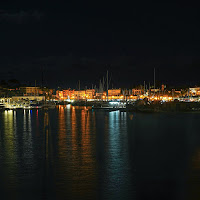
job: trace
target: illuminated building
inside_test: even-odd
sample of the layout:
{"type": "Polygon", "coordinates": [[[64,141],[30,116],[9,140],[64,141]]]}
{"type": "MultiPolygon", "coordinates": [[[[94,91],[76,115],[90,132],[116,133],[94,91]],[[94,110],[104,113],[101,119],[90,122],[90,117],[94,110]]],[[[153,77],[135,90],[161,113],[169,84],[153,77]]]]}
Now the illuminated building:
{"type": "Polygon", "coordinates": [[[86,91],[84,90],[80,90],[76,91],[75,89],[74,94],[74,98],[77,99],[85,99],[86,95],[86,91]]]}
{"type": "Polygon", "coordinates": [[[138,98],[138,97],[134,95],[130,95],[128,98],[128,99],[133,100],[137,100],[138,98]]]}
{"type": "Polygon", "coordinates": [[[56,96],[58,99],[63,98],[63,91],[61,91],[57,90],[56,92],[56,96]]]}
{"type": "MultiPolygon", "coordinates": [[[[95,95],[95,90],[93,89],[89,89],[85,90],[76,90],[78,91],[74,90],[73,95],[74,93],[74,99],[89,99],[93,99],[95,95]]],[[[71,99],[73,99],[72,97],[71,95],[71,99]]]]}
{"type": "Polygon", "coordinates": [[[107,96],[106,92],[98,92],[100,93],[96,93],[96,99],[99,99],[106,100],[106,96],[107,96]]]}
{"type": "Polygon", "coordinates": [[[42,89],[41,91],[40,87],[20,87],[20,92],[24,94],[25,95],[37,95],[42,94],[42,89]]]}
{"type": "Polygon", "coordinates": [[[108,100],[120,99],[124,99],[124,97],[121,92],[122,92],[120,88],[118,89],[109,89],[108,92],[108,100]]]}
{"type": "Polygon", "coordinates": [[[191,96],[200,96],[200,87],[197,87],[193,88],[189,88],[189,92],[191,96]]]}
{"type": "Polygon", "coordinates": [[[45,100],[45,96],[13,96],[12,99],[13,101],[24,100],[22,99],[31,100],[44,101],[45,100]]]}
{"type": "Polygon", "coordinates": [[[155,92],[156,93],[160,91],[160,89],[151,89],[151,92],[154,93],[155,92]]]}
{"type": "Polygon", "coordinates": [[[68,90],[57,90],[56,93],[56,97],[59,99],[74,99],[74,90],[66,89],[68,90]]]}
{"type": "Polygon", "coordinates": [[[141,95],[142,94],[142,90],[140,89],[132,89],[132,95],[141,95]]]}
{"type": "Polygon", "coordinates": [[[121,89],[120,88],[118,89],[109,89],[108,92],[108,96],[120,96],[121,94],[121,89]]]}
{"type": "Polygon", "coordinates": [[[95,90],[93,89],[87,89],[86,92],[86,98],[89,99],[94,99],[95,94],[95,90]]]}
{"type": "Polygon", "coordinates": [[[66,90],[61,91],[63,92],[63,98],[65,98],[69,99],[71,95],[70,89],[66,90]]]}
{"type": "Polygon", "coordinates": [[[164,91],[166,87],[166,85],[162,84],[161,87],[161,91],[164,91]]]}

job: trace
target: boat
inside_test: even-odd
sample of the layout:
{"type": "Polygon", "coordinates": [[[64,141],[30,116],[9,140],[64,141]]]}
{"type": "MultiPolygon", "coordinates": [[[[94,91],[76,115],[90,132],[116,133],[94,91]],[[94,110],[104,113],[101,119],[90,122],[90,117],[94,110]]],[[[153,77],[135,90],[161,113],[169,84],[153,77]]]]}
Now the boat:
{"type": "Polygon", "coordinates": [[[118,108],[108,107],[92,107],[93,110],[97,110],[108,111],[115,111],[120,110],[118,108]]]}
{"type": "Polygon", "coordinates": [[[53,102],[44,102],[46,103],[42,105],[42,108],[45,109],[52,109],[56,108],[56,104],[53,102]]]}
{"type": "Polygon", "coordinates": [[[5,110],[5,105],[2,103],[0,103],[0,111],[3,110],[5,110]]]}
{"type": "Polygon", "coordinates": [[[120,102],[116,101],[101,101],[103,102],[99,102],[97,103],[92,106],[92,109],[97,110],[113,111],[121,110],[125,109],[125,107],[120,105],[120,102]]]}

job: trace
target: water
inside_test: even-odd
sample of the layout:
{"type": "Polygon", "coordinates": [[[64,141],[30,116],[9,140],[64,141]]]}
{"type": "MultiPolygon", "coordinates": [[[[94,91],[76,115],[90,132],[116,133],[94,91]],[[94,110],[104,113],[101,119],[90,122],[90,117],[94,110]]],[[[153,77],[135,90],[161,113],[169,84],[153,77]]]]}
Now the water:
{"type": "Polygon", "coordinates": [[[200,114],[184,113],[152,114],[93,111],[87,109],[67,106],[58,106],[57,108],[48,111],[38,110],[28,110],[6,111],[0,112],[0,199],[45,199],[143,199],[178,199],[182,200],[187,199],[200,199],[200,134],[199,130],[200,114]]]}

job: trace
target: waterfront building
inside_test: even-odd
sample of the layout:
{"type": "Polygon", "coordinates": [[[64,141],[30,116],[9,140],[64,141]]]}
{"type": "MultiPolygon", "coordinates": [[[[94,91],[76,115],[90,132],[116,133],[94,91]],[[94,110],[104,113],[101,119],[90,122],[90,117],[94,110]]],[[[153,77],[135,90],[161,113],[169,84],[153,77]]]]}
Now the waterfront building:
{"type": "Polygon", "coordinates": [[[74,94],[74,90],[66,89],[68,90],[57,90],[56,92],[56,96],[57,98],[62,100],[63,98],[63,100],[66,99],[72,99],[74,94]]]}
{"type": "Polygon", "coordinates": [[[65,90],[57,90],[56,93],[56,97],[61,100],[72,99],[70,100],[77,99],[94,99],[95,95],[95,91],[94,89],[80,90],[74,90],[69,89],[65,90]]]}
{"type": "Polygon", "coordinates": [[[163,83],[161,86],[161,90],[163,93],[166,87],[163,83]]]}
{"type": "Polygon", "coordinates": [[[138,96],[136,95],[129,95],[128,97],[127,95],[127,100],[132,100],[136,101],[138,98],[138,96]]]}
{"type": "Polygon", "coordinates": [[[76,90],[72,90],[69,88],[70,89],[58,90],[56,92],[56,96],[57,98],[62,100],[69,99],[74,99],[74,91],[76,90]]]}
{"type": "Polygon", "coordinates": [[[191,96],[200,96],[200,87],[197,87],[193,88],[189,88],[189,92],[191,96]]]}
{"type": "Polygon", "coordinates": [[[109,89],[108,92],[108,100],[109,100],[122,99],[120,100],[124,99],[124,95],[122,95],[122,91],[120,87],[119,89],[109,89]]]}
{"type": "Polygon", "coordinates": [[[65,98],[69,99],[71,95],[70,89],[66,90],[64,90],[62,91],[63,97],[64,98],[65,98]]]}
{"type": "Polygon", "coordinates": [[[43,94],[42,89],[41,91],[40,87],[20,87],[20,92],[24,94],[22,95],[36,95],[43,94]]]}
{"type": "Polygon", "coordinates": [[[86,92],[86,98],[89,99],[94,99],[95,94],[95,90],[93,89],[87,89],[86,92]]]}
{"type": "Polygon", "coordinates": [[[107,96],[106,92],[96,92],[95,98],[97,99],[106,100],[106,96],[107,96]]]}
{"type": "Polygon", "coordinates": [[[152,93],[156,92],[154,93],[160,92],[160,89],[150,89],[152,93]]]}
{"type": "Polygon", "coordinates": [[[86,90],[75,90],[74,93],[74,99],[78,99],[76,100],[81,99],[85,99],[86,97],[86,90]]]}
{"type": "Polygon", "coordinates": [[[142,93],[142,89],[132,89],[132,95],[141,95],[142,93]]]}
{"type": "Polygon", "coordinates": [[[44,101],[45,100],[45,96],[13,96],[12,99],[14,101],[25,100],[29,100],[44,101]]]}
{"type": "Polygon", "coordinates": [[[175,95],[179,97],[180,95],[181,97],[182,91],[181,90],[174,90],[175,95]]]}
{"type": "Polygon", "coordinates": [[[108,92],[108,96],[120,96],[121,94],[121,88],[117,89],[109,89],[108,92]]]}
{"type": "Polygon", "coordinates": [[[61,99],[63,98],[63,91],[61,91],[57,90],[56,93],[56,98],[61,99]]]}

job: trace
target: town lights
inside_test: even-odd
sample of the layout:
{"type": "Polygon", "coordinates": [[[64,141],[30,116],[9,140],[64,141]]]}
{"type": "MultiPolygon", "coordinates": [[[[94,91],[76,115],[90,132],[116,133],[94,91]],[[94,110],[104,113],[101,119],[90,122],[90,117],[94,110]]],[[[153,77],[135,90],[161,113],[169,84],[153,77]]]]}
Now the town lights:
{"type": "Polygon", "coordinates": [[[109,102],[109,104],[116,105],[120,104],[118,103],[120,102],[109,102]]]}
{"type": "Polygon", "coordinates": [[[144,99],[144,96],[142,95],[139,96],[140,99],[144,99]]]}

